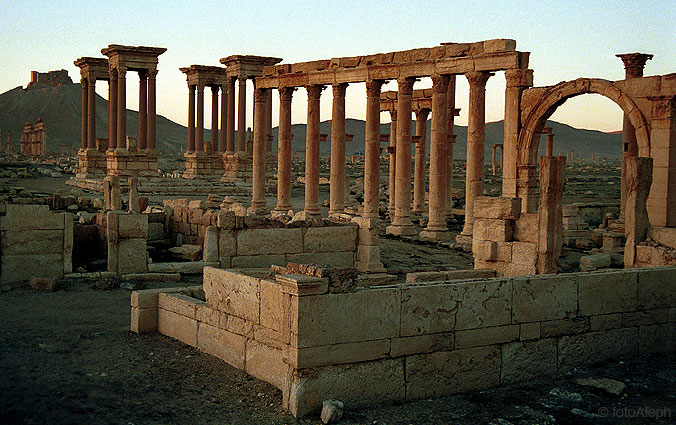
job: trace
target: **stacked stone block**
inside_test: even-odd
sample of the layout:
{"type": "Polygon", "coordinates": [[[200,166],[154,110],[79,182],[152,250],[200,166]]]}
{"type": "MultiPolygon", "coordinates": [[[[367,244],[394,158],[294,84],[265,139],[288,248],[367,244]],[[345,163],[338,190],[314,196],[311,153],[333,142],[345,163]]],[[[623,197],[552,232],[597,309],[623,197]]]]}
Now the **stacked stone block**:
{"type": "Polygon", "coordinates": [[[73,215],[65,212],[59,213],[50,212],[48,205],[21,205],[9,204],[0,206],[0,283],[20,282],[35,277],[40,278],[59,279],[65,274],[72,272],[73,233],[73,215]]]}
{"type": "Polygon", "coordinates": [[[119,211],[108,211],[106,215],[106,237],[108,253],[108,271],[121,275],[133,273],[142,273],[148,271],[147,260],[148,218],[147,214],[131,213],[127,213],[119,211]]]}

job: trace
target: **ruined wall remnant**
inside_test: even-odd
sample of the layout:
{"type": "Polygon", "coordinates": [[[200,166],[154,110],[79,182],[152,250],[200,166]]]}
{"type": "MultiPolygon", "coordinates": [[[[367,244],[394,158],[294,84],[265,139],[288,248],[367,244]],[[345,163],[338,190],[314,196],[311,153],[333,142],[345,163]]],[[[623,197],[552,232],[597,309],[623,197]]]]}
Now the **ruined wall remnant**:
{"type": "Polygon", "coordinates": [[[44,124],[39,117],[34,125],[29,122],[25,123],[22,135],[20,141],[20,152],[24,155],[42,155],[46,153],[46,133],[44,124]]]}

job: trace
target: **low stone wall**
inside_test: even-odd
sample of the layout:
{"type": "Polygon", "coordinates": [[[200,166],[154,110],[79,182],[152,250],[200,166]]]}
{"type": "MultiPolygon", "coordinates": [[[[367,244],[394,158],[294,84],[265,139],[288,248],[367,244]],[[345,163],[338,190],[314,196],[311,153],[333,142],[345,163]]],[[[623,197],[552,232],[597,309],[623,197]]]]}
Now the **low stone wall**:
{"type": "Polygon", "coordinates": [[[0,283],[18,282],[28,280],[32,277],[41,277],[53,279],[59,279],[65,274],[72,272],[73,228],[73,214],[62,212],[58,213],[50,212],[48,205],[23,205],[9,204],[0,206],[0,283]]]}
{"type": "Polygon", "coordinates": [[[326,279],[299,275],[279,275],[274,282],[212,268],[204,268],[205,303],[186,296],[143,291],[132,294],[132,329],[164,333],[213,354],[282,389],[284,406],[298,417],[319,410],[324,399],[340,399],[352,407],[390,402],[425,399],[532,380],[576,367],[581,364],[654,352],[673,352],[676,345],[676,267],[599,272],[458,281],[362,288],[346,293],[330,293],[326,279]]]}

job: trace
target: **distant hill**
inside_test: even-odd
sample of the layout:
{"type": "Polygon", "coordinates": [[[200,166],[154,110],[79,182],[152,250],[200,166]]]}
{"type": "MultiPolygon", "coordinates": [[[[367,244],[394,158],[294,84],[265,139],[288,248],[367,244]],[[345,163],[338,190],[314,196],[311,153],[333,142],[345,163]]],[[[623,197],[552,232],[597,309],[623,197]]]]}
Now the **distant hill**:
{"type": "MultiPolygon", "coordinates": [[[[47,133],[47,150],[58,153],[61,149],[76,149],[80,146],[81,94],[81,84],[64,84],[57,87],[38,87],[25,89],[18,87],[0,95],[0,146],[5,147],[8,129],[12,132],[13,146],[17,150],[24,122],[34,122],[39,116],[45,124],[47,133]]],[[[551,121],[547,124],[552,127],[555,135],[554,154],[569,152],[571,148],[589,158],[592,151],[597,155],[618,159],[621,155],[621,133],[607,133],[591,130],[576,129],[567,125],[551,121]]],[[[159,150],[180,152],[185,149],[187,142],[187,128],[168,119],[158,115],[157,120],[157,142],[159,150]]],[[[353,141],[347,143],[346,151],[348,155],[364,151],[364,134],[365,124],[363,120],[347,119],[346,126],[346,133],[354,135],[353,141]]],[[[96,99],[97,129],[97,137],[107,138],[108,101],[97,94],[96,99]]],[[[492,144],[503,143],[503,122],[499,121],[486,124],[486,158],[490,157],[492,144]]],[[[456,142],[454,151],[456,160],[464,158],[466,154],[467,127],[455,126],[456,142]]],[[[305,151],[306,124],[294,124],[292,128],[293,140],[292,145],[294,150],[305,151]]],[[[330,149],[331,120],[321,122],[320,132],[328,135],[327,141],[321,143],[320,149],[321,155],[329,155],[330,149]]],[[[128,134],[135,135],[138,127],[138,112],[127,109],[127,124],[128,134]]],[[[389,134],[389,123],[381,125],[381,133],[389,134]]],[[[275,151],[277,144],[277,127],[273,131],[273,143],[275,151]]],[[[545,153],[545,140],[544,135],[540,147],[540,152],[545,153]]],[[[205,130],[205,140],[209,140],[211,131],[205,130]]],[[[427,126],[428,140],[431,126],[429,121],[427,126]]],[[[416,125],[412,120],[412,131],[416,125]]]]}

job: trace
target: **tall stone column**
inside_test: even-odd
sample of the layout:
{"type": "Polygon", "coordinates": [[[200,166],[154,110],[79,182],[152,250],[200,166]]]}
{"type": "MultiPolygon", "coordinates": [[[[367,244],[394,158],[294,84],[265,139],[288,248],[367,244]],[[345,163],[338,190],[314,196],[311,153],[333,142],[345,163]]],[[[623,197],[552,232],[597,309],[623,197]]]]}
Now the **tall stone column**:
{"type": "Polygon", "coordinates": [[[196,141],[196,152],[204,152],[204,85],[198,84],[196,89],[197,91],[197,118],[196,141]]]}
{"type": "Polygon", "coordinates": [[[492,144],[491,161],[491,167],[492,175],[497,175],[497,174],[496,153],[498,145],[494,144],[493,146],[492,144]]]}
{"type": "Polygon", "coordinates": [[[245,151],[246,141],[246,78],[238,78],[239,85],[238,94],[237,119],[237,151],[245,151]]]}
{"type": "MultiPolygon", "coordinates": [[[[502,196],[507,197],[518,197],[517,184],[519,180],[517,158],[518,158],[517,145],[521,124],[521,110],[520,106],[521,98],[524,89],[533,85],[533,71],[528,69],[512,69],[505,71],[506,86],[505,93],[504,125],[503,146],[503,153],[504,161],[502,164],[502,173],[503,177],[502,188],[502,196]]],[[[521,211],[527,211],[525,202],[521,211]]],[[[531,183],[535,186],[535,181],[531,183]]]]}
{"type": "Polygon", "coordinates": [[[467,237],[473,235],[474,213],[474,201],[476,197],[483,195],[485,134],[485,89],[487,80],[492,74],[487,72],[473,71],[465,74],[470,86],[469,103],[466,178],[465,205],[465,223],[461,235],[467,237]]]}
{"type": "Polygon", "coordinates": [[[291,87],[282,87],[278,89],[280,100],[278,135],[278,167],[277,200],[276,211],[287,211],[291,209],[291,143],[292,139],[291,126],[291,114],[292,96],[295,88],[291,87]]]}
{"type": "MultiPolygon", "coordinates": [[[[623,115],[622,139],[623,143],[622,165],[621,172],[621,194],[620,217],[623,220],[625,213],[625,209],[627,194],[627,171],[626,162],[627,158],[634,158],[638,156],[638,148],[635,130],[627,115],[623,115]]],[[[647,61],[652,59],[653,55],[649,54],[633,53],[631,54],[621,54],[615,55],[622,60],[625,68],[625,79],[641,78],[643,75],[644,68],[647,61]]]]}
{"type": "Polygon", "coordinates": [[[117,146],[117,102],[118,84],[117,69],[109,69],[109,111],[108,134],[109,139],[108,144],[108,150],[115,150],[117,146]]]}
{"type": "Polygon", "coordinates": [[[397,111],[393,109],[389,111],[391,120],[390,128],[389,143],[390,152],[389,155],[389,186],[388,190],[389,198],[389,203],[388,210],[390,215],[393,215],[395,210],[395,198],[396,176],[396,143],[397,121],[397,111]]]}
{"type": "Polygon", "coordinates": [[[447,97],[449,80],[448,76],[434,74],[432,78],[433,86],[430,152],[429,191],[429,219],[427,227],[420,234],[420,239],[445,240],[450,239],[446,221],[447,204],[446,197],[448,196],[447,179],[449,165],[447,161],[448,157],[447,150],[448,146],[447,129],[447,97]]]}
{"type": "Polygon", "coordinates": [[[225,152],[227,149],[227,119],[228,115],[227,110],[227,106],[229,94],[227,85],[220,85],[221,93],[221,102],[220,135],[219,133],[220,147],[219,152],[225,152]]]}
{"type": "MultiPolygon", "coordinates": [[[[551,127],[544,127],[543,130],[547,137],[546,144],[546,156],[553,156],[553,146],[554,136],[553,131],[551,127]]],[[[503,150],[503,157],[504,155],[504,148],[503,150]]],[[[504,163],[503,165],[503,170],[504,168],[504,163]]]]}
{"type": "Polygon", "coordinates": [[[318,205],[319,187],[319,146],[320,124],[320,100],[321,92],[325,87],[321,85],[311,85],[306,87],[308,97],[307,120],[305,167],[305,212],[312,216],[320,216],[320,210],[318,205]]]}
{"type": "Polygon", "coordinates": [[[254,88],[254,110],[255,114],[254,119],[253,150],[253,194],[250,212],[257,214],[263,214],[266,212],[265,189],[265,129],[266,125],[265,118],[265,103],[268,89],[254,88]]]}
{"type": "Polygon", "coordinates": [[[425,203],[426,158],[426,148],[427,140],[426,133],[427,119],[430,111],[427,109],[420,109],[415,111],[416,119],[416,135],[421,137],[415,147],[414,170],[414,191],[413,212],[419,214],[423,212],[425,203]]]}
{"type": "Polygon", "coordinates": [[[272,90],[266,90],[265,109],[265,153],[272,153],[272,90]]]}
{"type": "Polygon", "coordinates": [[[88,80],[87,91],[88,89],[87,108],[87,149],[91,150],[96,148],[96,113],[95,104],[96,96],[95,87],[96,79],[89,77],[88,80]]]}
{"type": "Polygon", "coordinates": [[[345,207],[345,122],[345,99],[347,84],[334,84],[332,87],[333,92],[331,142],[330,187],[330,204],[329,215],[339,214],[343,212],[345,207]]]}
{"type": "Polygon", "coordinates": [[[235,143],[235,84],[236,78],[229,78],[228,85],[227,110],[226,133],[226,144],[227,142],[226,151],[229,152],[233,152],[236,150],[235,143]]]}
{"type": "Polygon", "coordinates": [[[447,172],[447,187],[448,193],[446,198],[447,200],[447,217],[452,218],[453,214],[452,210],[453,204],[452,193],[453,195],[453,171],[454,149],[454,144],[457,136],[454,133],[454,118],[459,115],[460,110],[455,108],[456,80],[456,75],[450,75],[447,94],[447,125],[446,129],[447,135],[447,161],[448,165],[447,172]]]}
{"type": "Polygon", "coordinates": [[[81,78],[81,87],[82,91],[81,102],[81,149],[83,150],[87,149],[88,143],[88,84],[86,78],[81,78]]]}
{"type": "Polygon", "coordinates": [[[211,152],[219,152],[218,145],[218,94],[219,86],[211,86],[212,96],[212,114],[211,118],[212,122],[211,135],[211,152]]]}
{"type": "Polygon", "coordinates": [[[366,82],[367,97],[366,108],[365,139],[365,157],[364,180],[364,194],[363,217],[370,218],[379,218],[379,192],[380,144],[380,96],[383,80],[371,80],[366,82]]]}
{"type": "Polygon", "coordinates": [[[188,117],[188,143],[187,152],[192,154],[195,150],[195,93],[196,89],[194,85],[189,85],[189,94],[188,117]]]}
{"type": "Polygon", "coordinates": [[[538,251],[537,270],[539,274],[553,274],[557,272],[557,267],[562,245],[562,197],[565,181],[565,157],[546,157],[542,156],[540,160],[540,190],[538,210],[538,251]]]}
{"type": "Polygon", "coordinates": [[[149,151],[156,151],[156,76],[158,71],[156,69],[148,72],[148,112],[147,143],[149,151]]]}
{"type": "Polygon", "coordinates": [[[138,71],[139,79],[139,111],[138,134],[138,146],[139,150],[145,150],[147,147],[147,124],[148,120],[147,99],[148,95],[147,90],[147,76],[145,71],[138,71]]]}
{"type": "Polygon", "coordinates": [[[411,127],[412,99],[413,85],[416,78],[401,78],[397,80],[398,86],[398,91],[397,114],[400,119],[397,124],[396,157],[395,215],[391,225],[386,228],[387,234],[404,235],[411,235],[415,234],[415,229],[413,224],[410,219],[411,203],[411,127]]]}
{"type": "Polygon", "coordinates": [[[117,107],[117,151],[123,151],[127,150],[126,141],[126,73],[127,69],[123,67],[117,68],[118,76],[118,84],[117,107]]]}

